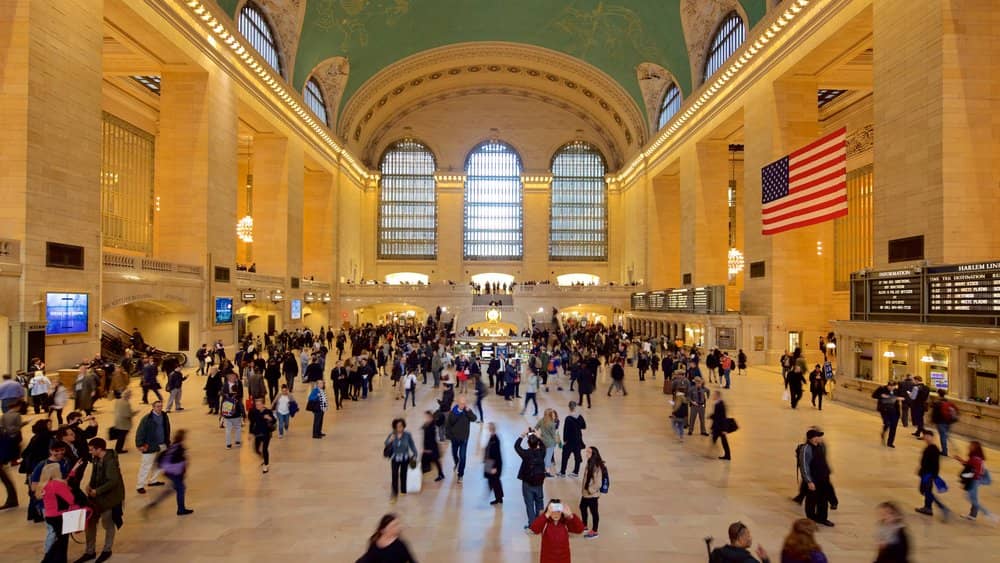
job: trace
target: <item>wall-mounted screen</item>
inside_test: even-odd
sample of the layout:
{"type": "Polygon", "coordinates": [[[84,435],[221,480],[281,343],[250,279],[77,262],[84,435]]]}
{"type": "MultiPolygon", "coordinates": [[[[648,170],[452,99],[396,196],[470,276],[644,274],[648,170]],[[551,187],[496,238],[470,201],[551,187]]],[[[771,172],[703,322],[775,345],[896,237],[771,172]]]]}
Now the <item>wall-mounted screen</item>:
{"type": "Polygon", "coordinates": [[[290,318],[293,320],[298,320],[302,318],[302,299],[292,299],[290,302],[290,318]]]}
{"type": "Polygon", "coordinates": [[[233,322],[233,297],[215,297],[215,324],[228,324],[233,322]]]}
{"type": "Polygon", "coordinates": [[[88,294],[84,293],[46,293],[46,335],[55,335],[79,333],[88,333],[89,322],[88,294]]]}

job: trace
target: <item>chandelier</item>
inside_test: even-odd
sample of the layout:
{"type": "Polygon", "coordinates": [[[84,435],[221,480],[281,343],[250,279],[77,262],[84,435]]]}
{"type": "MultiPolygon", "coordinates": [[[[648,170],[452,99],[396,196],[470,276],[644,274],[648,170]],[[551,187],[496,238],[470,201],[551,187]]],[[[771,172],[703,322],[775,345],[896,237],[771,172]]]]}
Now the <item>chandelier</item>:
{"type": "Polygon", "coordinates": [[[236,228],[236,232],[239,239],[240,240],[245,243],[253,243],[253,232],[254,222],[252,216],[246,215],[238,221],[236,228]]]}
{"type": "Polygon", "coordinates": [[[245,189],[246,195],[246,204],[247,214],[238,221],[236,227],[236,233],[239,240],[245,243],[253,243],[253,231],[254,223],[252,215],[253,211],[253,181],[251,151],[251,138],[248,138],[247,149],[247,173],[245,189]]]}
{"type": "Polygon", "coordinates": [[[728,275],[730,280],[744,270],[744,256],[737,248],[730,248],[728,252],[727,262],[728,270],[728,275]]]}

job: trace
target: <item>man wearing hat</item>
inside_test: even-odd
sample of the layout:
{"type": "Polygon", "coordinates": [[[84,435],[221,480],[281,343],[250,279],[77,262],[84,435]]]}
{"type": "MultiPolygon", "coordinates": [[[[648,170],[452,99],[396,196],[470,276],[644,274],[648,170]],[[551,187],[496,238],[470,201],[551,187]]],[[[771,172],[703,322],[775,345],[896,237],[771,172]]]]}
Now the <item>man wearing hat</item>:
{"type": "Polygon", "coordinates": [[[827,461],[825,449],[822,444],[824,433],[817,429],[809,429],[806,434],[806,445],[801,450],[799,464],[802,479],[809,491],[805,500],[805,513],[806,517],[820,524],[831,527],[835,525],[828,518],[831,485],[830,480],[831,470],[827,461]]]}

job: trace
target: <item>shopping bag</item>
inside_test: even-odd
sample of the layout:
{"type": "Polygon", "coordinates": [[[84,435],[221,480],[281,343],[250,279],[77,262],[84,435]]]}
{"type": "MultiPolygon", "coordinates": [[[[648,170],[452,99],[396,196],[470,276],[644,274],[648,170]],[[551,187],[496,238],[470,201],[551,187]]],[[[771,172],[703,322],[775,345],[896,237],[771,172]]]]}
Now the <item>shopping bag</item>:
{"type": "Polygon", "coordinates": [[[83,531],[85,529],[86,519],[86,510],[82,509],[77,509],[63,513],[62,534],[69,534],[83,531]]]}
{"type": "Polygon", "coordinates": [[[406,478],[407,494],[415,494],[420,492],[422,487],[422,477],[423,477],[420,465],[419,463],[414,466],[407,466],[407,476],[406,478]]]}
{"type": "Polygon", "coordinates": [[[783,391],[782,397],[782,401],[787,402],[791,401],[790,400],[790,393],[787,389],[783,391]]]}

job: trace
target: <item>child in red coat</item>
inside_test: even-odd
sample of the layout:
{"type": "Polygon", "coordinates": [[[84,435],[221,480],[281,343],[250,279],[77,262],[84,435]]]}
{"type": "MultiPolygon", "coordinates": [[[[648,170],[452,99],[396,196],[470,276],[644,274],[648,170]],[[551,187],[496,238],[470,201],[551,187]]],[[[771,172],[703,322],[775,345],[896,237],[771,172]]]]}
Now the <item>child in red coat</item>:
{"type": "Polygon", "coordinates": [[[564,506],[559,499],[551,499],[546,507],[545,512],[537,516],[530,526],[530,531],[542,536],[541,547],[540,563],[571,563],[569,533],[581,534],[585,528],[581,519],[577,516],[572,514],[568,506],[564,506]]]}

